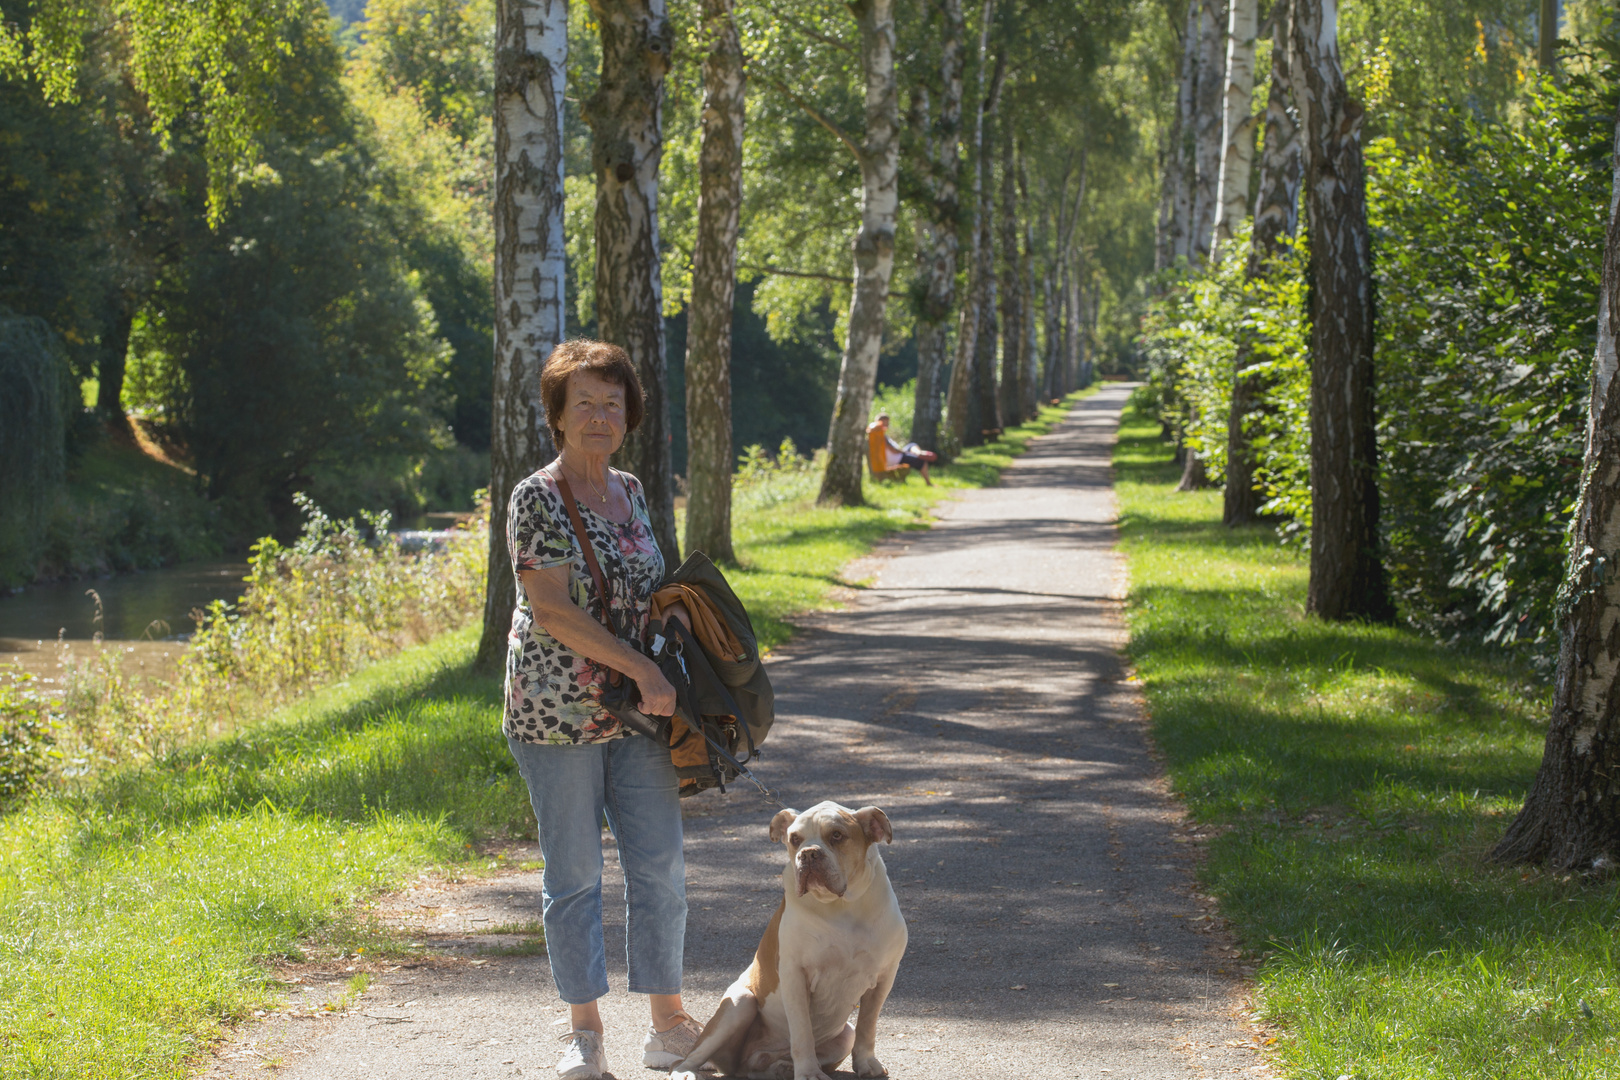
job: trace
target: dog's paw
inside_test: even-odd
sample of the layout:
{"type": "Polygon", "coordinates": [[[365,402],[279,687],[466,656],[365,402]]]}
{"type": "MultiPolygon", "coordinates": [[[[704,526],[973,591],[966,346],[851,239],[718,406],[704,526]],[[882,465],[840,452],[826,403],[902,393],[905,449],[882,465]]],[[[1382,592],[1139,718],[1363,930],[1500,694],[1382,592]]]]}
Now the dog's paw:
{"type": "Polygon", "coordinates": [[[670,1080],[700,1080],[695,1072],[688,1070],[684,1070],[677,1066],[670,1074],[670,1080]]]}
{"type": "Polygon", "coordinates": [[[874,1078],[886,1077],[888,1073],[886,1067],[872,1054],[858,1055],[852,1063],[855,1069],[856,1075],[864,1080],[870,1080],[874,1078]]]}
{"type": "Polygon", "coordinates": [[[796,1072],[794,1080],[833,1080],[825,1072],[818,1067],[813,1071],[796,1072]]]}

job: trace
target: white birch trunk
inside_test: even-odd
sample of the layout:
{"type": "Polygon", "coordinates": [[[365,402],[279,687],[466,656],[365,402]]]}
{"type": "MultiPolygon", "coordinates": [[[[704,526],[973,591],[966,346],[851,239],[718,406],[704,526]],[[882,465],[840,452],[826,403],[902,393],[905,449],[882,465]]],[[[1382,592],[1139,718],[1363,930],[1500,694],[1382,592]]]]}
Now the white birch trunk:
{"type": "Polygon", "coordinates": [[[923,242],[918,245],[918,273],[928,287],[917,314],[918,368],[911,438],[926,449],[940,450],[939,427],[943,402],[939,382],[947,357],[950,316],[955,307],[960,223],[959,183],[962,166],[960,154],[965,28],[961,0],[936,0],[943,25],[939,73],[941,97],[937,127],[930,113],[927,86],[916,91],[913,128],[922,134],[923,164],[929,196],[922,222],[923,242]]]}
{"type": "Polygon", "coordinates": [[[1195,109],[1198,63],[1200,0],[1188,0],[1187,17],[1184,33],[1176,117],[1173,127],[1169,167],[1171,214],[1168,245],[1171,262],[1192,259],[1193,214],[1194,210],[1196,124],[1195,109]]]}
{"type": "Polygon", "coordinates": [[[1202,0],[1199,15],[1199,36],[1194,111],[1195,141],[1195,182],[1191,247],[1193,261],[1205,262],[1212,252],[1217,218],[1221,163],[1225,51],[1226,5],[1224,0],[1202,0]]]}
{"type": "Polygon", "coordinates": [[[1215,235],[1217,244],[1229,239],[1248,214],[1248,196],[1254,149],[1255,120],[1251,110],[1257,18],[1257,0],[1229,0],[1228,44],[1226,59],[1222,158],[1217,203],[1220,211],[1215,235]]]}
{"type": "Polygon", "coordinates": [[[862,222],[853,244],[855,273],[848,332],[829,432],[827,465],[817,502],[825,505],[861,505],[866,443],[865,430],[875,389],[877,367],[885,326],[885,309],[893,267],[898,195],[898,99],[894,52],[893,0],[854,0],[849,6],[861,30],[865,91],[865,140],[861,151],[862,191],[862,222]]]}
{"type": "Polygon", "coordinates": [[[731,360],[735,273],[740,210],[746,83],[732,0],[703,0],[704,78],[697,240],[694,252],[685,375],[688,458],[688,492],[685,551],[702,551],[716,562],[735,563],[731,531],[733,448],[731,421],[731,360]]]}
{"type": "Polygon", "coordinates": [[[989,28],[993,12],[993,0],[983,0],[978,50],[978,88],[972,145],[971,214],[968,225],[969,245],[967,256],[968,286],[960,314],[954,359],[946,397],[944,448],[955,454],[966,444],[973,392],[980,312],[987,299],[986,269],[984,264],[979,223],[985,209],[983,198],[984,129],[986,118],[993,106],[1004,64],[998,59],[997,74],[987,79],[985,74],[989,28]]]}
{"type": "Polygon", "coordinates": [[[498,0],[494,100],[495,162],[494,224],[495,244],[495,328],[491,430],[491,514],[484,626],[477,661],[484,668],[503,658],[515,600],[515,585],[506,540],[507,501],[517,482],[549,461],[555,453],[540,394],[540,373],[546,359],[564,335],[563,112],[567,51],[568,0],[498,0]]]}
{"type": "Polygon", "coordinates": [[[675,529],[658,222],[658,186],[662,147],[662,81],[668,69],[672,37],[663,0],[590,0],[600,30],[602,69],[598,92],[585,104],[584,115],[592,130],[592,159],[597,188],[595,227],[598,332],[601,338],[625,349],[641,380],[647,408],[640,427],[626,438],[621,454],[626,466],[643,484],[655,537],[667,563],[673,567],[680,559],[675,529]]]}

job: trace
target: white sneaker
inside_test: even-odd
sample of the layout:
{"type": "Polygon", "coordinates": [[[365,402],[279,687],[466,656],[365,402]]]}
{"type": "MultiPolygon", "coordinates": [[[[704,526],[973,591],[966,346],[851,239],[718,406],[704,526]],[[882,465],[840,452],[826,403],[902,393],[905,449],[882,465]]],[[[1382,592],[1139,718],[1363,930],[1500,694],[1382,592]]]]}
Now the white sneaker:
{"type": "Polygon", "coordinates": [[[574,1030],[560,1037],[568,1043],[556,1068],[559,1080],[601,1080],[606,1069],[602,1035],[590,1030],[574,1030]]]}
{"type": "Polygon", "coordinates": [[[647,1068],[670,1069],[686,1059],[695,1047],[703,1028],[685,1012],[674,1014],[682,1018],[680,1024],[662,1033],[650,1026],[643,1047],[643,1063],[647,1068]]]}

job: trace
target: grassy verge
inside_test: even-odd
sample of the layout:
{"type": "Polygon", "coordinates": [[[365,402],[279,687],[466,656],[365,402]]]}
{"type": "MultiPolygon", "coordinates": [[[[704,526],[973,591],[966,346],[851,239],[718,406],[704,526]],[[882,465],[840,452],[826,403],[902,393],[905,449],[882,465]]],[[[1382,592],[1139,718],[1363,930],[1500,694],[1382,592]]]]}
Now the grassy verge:
{"type": "Polygon", "coordinates": [[[1220,492],[1174,493],[1179,470],[1153,424],[1129,412],[1115,459],[1130,577],[1130,645],[1173,782],[1194,817],[1214,832],[1204,878],[1248,950],[1262,959],[1258,974],[1266,1014],[1283,1030],[1277,1052],[1285,1075],[1310,1078],[1517,1077],[1612,1077],[1620,1074],[1620,895],[1615,886],[1489,864],[1484,858],[1519,805],[1540,758],[1546,695],[1500,658],[1452,650],[1405,629],[1324,624],[1302,618],[1308,564],[1278,545],[1271,529],[1229,530],[1220,526],[1220,492]]]}
{"type": "MultiPolygon", "coordinates": [[[[526,793],[498,734],[499,682],[469,668],[476,630],[453,632],[361,671],[254,726],[82,787],[36,798],[0,820],[0,1077],[184,1077],[226,1023],[280,997],[263,959],[318,948],[324,954],[388,944],[362,918],[364,899],[434,865],[468,869],[479,837],[533,835],[526,793]]],[[[1039,420],[965,456],[926,488],[919,482],[873,491],[871,507],[834,511],[813,508],[813,488],[738,512],[737,529],[745,568],[735,577],[768,645],[785,639],[791,613],[824,605],[843,565],[891,530],[924,526],[928,508],[953,490],[990,483],[1030,439],[1060,420],[1065,410],[1047,409],[1039,420]]]]}

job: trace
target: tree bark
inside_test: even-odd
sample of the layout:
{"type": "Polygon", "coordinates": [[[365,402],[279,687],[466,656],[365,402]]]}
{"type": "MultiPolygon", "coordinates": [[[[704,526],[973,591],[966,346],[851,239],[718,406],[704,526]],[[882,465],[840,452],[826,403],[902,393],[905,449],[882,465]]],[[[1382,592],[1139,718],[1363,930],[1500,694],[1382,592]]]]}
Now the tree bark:
{"type": "Polygon", "coordinates": [[[1552,712],[1541,765],[1521,811],[1492,854],[1499,861],[1545,863],[1560,869],[1611,870],[1620,849],[1620,631],[1620,576],[1614,572],[1615,553],[1620,550],[1620,381],[1617,377],[1617,340],[1620,336],[1620,117],[1616,118],[1607,242],[1602,271],[1586,445],[1564,579],[1558,597],[1560,644],[1552,712]]]}
{"type": "Polygon", "coordinates": [[[1538,66],[1542,72],[1550,74],[1556,72],[1558,27],[1560,10],[1559,0],[1540,0],[1538,20],[1538,66]]]}
{"type": "Polygon", "coordinates": [[[1188,0],[1186,24],[1183,35],[1176,115],[1173,124],[1167,176],[1170,187],[1170,222],[1167,247],[1170,264],[1192,259],[1193,216],[1196,166],[1196,99],[1199,47],[1199,13],[1203,0],[1188,0]]]}
{"type": "Polygon", "coordinates": [[[705,552],[714,562],[735,563],[731,527],[733,452],[731,421],[731,350],[745,115],[744,61],[733,16],[733,0],[703,0],[704,84],[697,241],[694,248],[685,375],[688,459],[688,491],[685,550],[705,552]]]}
{"type": "Polygon", "coordinates": [[[1049,266],[1041,277],[1043,322],[1045,339],[1042,356],[1041,405],[1066,392],[1063,388],[1063,371],[1064,345],[1062,336],[1063,308],[1058,282],[1058,270],[1049,266]]]}
{"type": "Polygon", "coordinates": [[[596,180],[595,232],[597,317],[599,338],[624,348],[641,379],[646,406],[641,426],[627,436],[620,452],[624,464],[643,484],[656,542],[670,566],[680,561],[675,529],[658,220],[658,176],[662,150],[662,83],[669,66],[672,35],[663,0],[589,0],[599,30],[602,54],[599,88],[582,110],[592,132],[592,162],[596,180]]]}
{"type": "Polygon", "coordinates": [[[1004,427],[997,392],[997,362],[1000,328],[997,315],[999,286],[994,271],[995,250],[988,189],[980,231],[981,256],[984,261],[985,301],[980,308],[973,369],[974,387],[969,414],[970,429],[964,445],[976,446],[985,443],[987,432],[1000,430],[1004,427]]]}
{"type": "Polygon", "coordinates": [[[893,267],[898,193],[898,97],[894,59],[895,37],[891,0],[854,0],[848,5],[860,28],[862,43],[861,56],[865,87],[865,137],[860,156],[862,179],[862,223],[853,244],[855,271],[848,330],[828,438],[828,460],[817,502],[823,505],[863,505],[862,479],[866,450],[866,426],[875,389],[876,374],[885,325],[885,309],[893,267]]]}
{"type": "Polygon", "coordinates": [[[1021,267],[1016,180],[1015,143],[1010,124],[1006,124],[1002,135],[999,219],[999,237],[1001,252],[1000,281],[1000,379],[998,403],[1002,424],[1013,425],[1021,421],[1023,354],[1023,326],[1021,267]]]}
{"type": "Polygon", "coordinates": [[[129,422],[122,405],[122,392],[126,374],[128,349],[135,315],[134,299],[121,296],[112,320],[111,331],[103,345],[98,362],[97,410],[103,423],[112,429],[127,434],[129,429],[129,422]]]}
{"type": "Polygon", "coordinates": [[[1020,305],[1023,316],[1021,340],[1021,366],[1019,384],[1019,421],[1026,421],[1035,416],[1040,396],[1040,346],[1034,284],[1034,248],[1029,196],[1023,148],[1021,143],[1016,154],[1019,200],[1024,209],[1019,265],[1020,285],[1020,305]]]}
{"type": "Polygon", "coordinates": [[[989,28],[993,12],[993,0],[985,0],[982,10],[978,55],[978,88],[971,153],[972,161],[969,233],[969,249],[967,257],[968,285],[959,320],[955,354],[947,396],[946,419],[949,449],[953,452],[967,445],[970,433],[979,429],[972,419],[975,413],[976,363],[982,310],[987,303],[994,303],[989,290],[990,279],[981,226],[988,212],[984,181],[984,130],[987,119],[993,111],[1005,71],[1005,54],[998,55],[993,73],[987,81],[985,74],[989,28]]]}
{"type": "Polygon", "coordinates": [[[484,621],[476,662],[483,669],[503,660],[516,594],[506,535],[508,499],[517,482],[555,456],[539,388],[542,365],[564,334],[563,111],[567,49],[567,0],[498,0],[495,54],[494,138],[495,328],[491,430],[490,528],[484,621]]]}
{"type": "Polygon", "coordinates": [[[1248,214],[1248,196],[1254,146],[1255,119],[1251,112],[1257,15],[1257,0],[1229,0],[1229,12],[1222,128],[1222,154],[1218,197],[1217,244],[1229,240],[1248,214]]]}
{"type": "Polygon", "coordinates": [[[1374,366],[1374,300],[1365,193],[1365,171],[1359,137],[1363,111],[1348,95],[1338,57],[1335,8],[1331,0],[1296,0],[1292,37],[1297,55],[1292,73],[1305,136],[1310,239],[1311,395],[1310,399],[1312,523],[1307,612],[1332,620],[1365,619],[1383,621],[1394,617],[1380,550],[1374,366]]]}
{"type": "Polygon", "coordinates": [[[965,29],[961,0],[933,0],[932,6],[940,13],[942,28],[940,67],[940,110],[936,126],[929,114],[930,99],[926,87],[919,89],[913,104],[913,129],[922,133],[923,169],[929,198],[924,208],[922,241],[918,246],[918,276],[927,286],[917,313],[918,371],[911,438],[926,449],[940,449],[939,428],[943,403],[940,382],[946,361],[949,336],[949,320],[955,306],[960,220],[959,181],[961,169],[960,151],[965,29]]]}
{"type": "Polygon", "coordinates": [[[1191,245],[1191,258],[1201,264],[1211,256],[1219,207],[1219,185],[1221,166],[1225,50],[1226,4],[1223,0],[1202,0],[1199,15],[1199,38],[1195,94],[1195,183],[1191,245]]]}
{"type": "MultiPolygon", "coordinates": [[[[1302,146],[1291,91],[1288,0],[1280,0],[1273,12],[1272,74],[1268,88],[1260,185],[1245,276],[1251,282],[1267,272],[1267,263],[1297,231],[1300,185],[1302,174],[1302,146]]],[[[1247,331],[1239,338],[1229,419],[1226,481],[1224,491],[1223,523],[1230,527],[1257,523],[1262,500],[1254,481],[1256,463],[1248,427],[1260,406],[1266,388],[1260,376],[1248,370],[1254,350],[1247,331]]]]}

